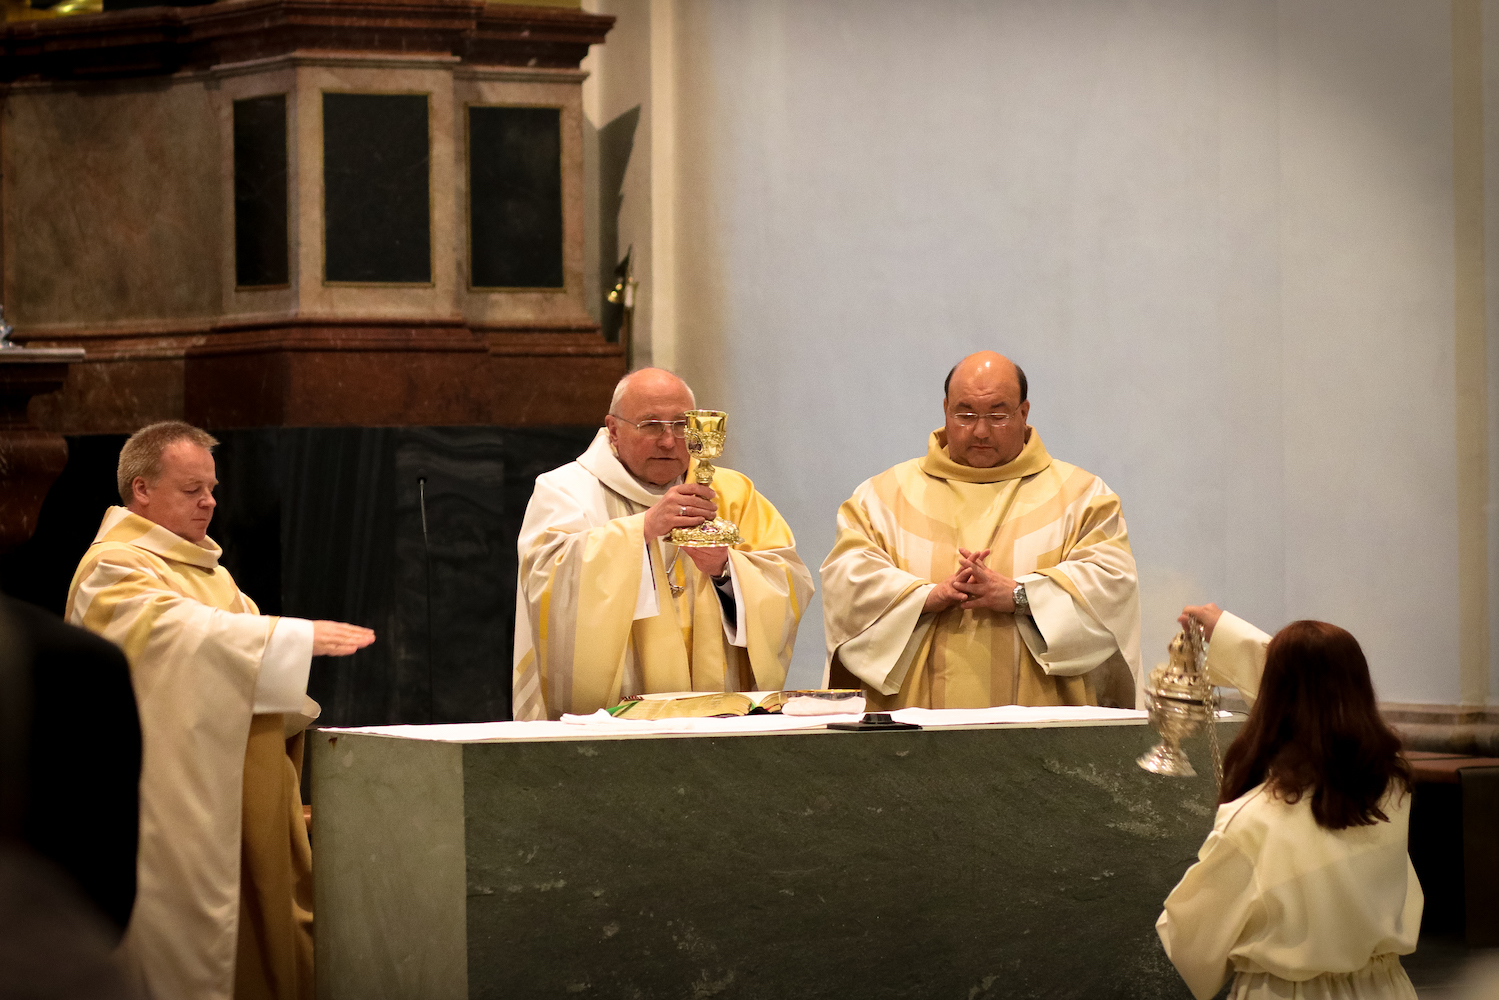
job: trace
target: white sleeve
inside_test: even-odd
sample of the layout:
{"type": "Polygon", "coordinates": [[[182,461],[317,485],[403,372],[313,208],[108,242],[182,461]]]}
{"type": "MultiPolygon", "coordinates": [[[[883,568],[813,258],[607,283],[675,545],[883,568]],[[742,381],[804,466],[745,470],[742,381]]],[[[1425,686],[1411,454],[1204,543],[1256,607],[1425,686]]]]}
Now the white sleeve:
{"type": "Polygon", "coordinates": [[[1209,678],[1214,685],[1236,687],[1247,703],[1253,704],[1264,669],[1270,636],[1247,622],[1228,612],[1223,612],[1213,631],[1208,647],[1206,666],[1209,678]]]}
{"type": "Polygon", "coordinates": [[[641,577],[633,619],[637,620],[654,617],[660,613],[659,599],[656,592],[653,568],[652,544],[647,540],[644,545],[644,555],[642,560],[641,577]]]}
{"type": "Polygon", "coordinates": [[[313,624],[310,620],[281,616],[278,620],[263,652],[255,689],[253,710],[254,714],[300,713],[304,707],[313,646],[313,624]]]}
{"type": "Polygon", "coordinates": [[[1231,957],[1240,940],[1255,923],[1260,905],[1252,862],[1232,843],[1215,830],[1210,833],[1199,852],[1199,861],[1191,866],[1169,896],[1155,925],[1164,950],[1197,1000],[1211,1000],[1232,971],[1231,957]]]}
{"type": "Polygon", "coordinates": [[[720,602],[720,609],[726,638],[732,646],[747,648],[747,631],[745,621],[746,605],[737,576],[733,568],[733,560],[726,560],[726,568],[732,589],[732,596],[735,603],[735,620],[731,623],[720,602]]]}
{"type": "Polygon", "coordinates": [[[1114,636],[1087,611],[1078,605],[1067,591],[1047,576],[1029,573],[1016,581],[1024,585],[1031,611],[1030,615],[1016,615],[1016,623],[1023,640],[1046,674],[1053,676],[1077,676],[1093,670],[1118,650],[1118,643],[1114,636]]]}
{"type": "Polygon", "coordinates": [[[924,612],[925,601],[936,585],[926,584],[914,589],[889,608],[862,633],[844,642],[837,650],[839,661],[851,674],[881,694],[890,695],[899,691],[938,614],[924,612]]]}

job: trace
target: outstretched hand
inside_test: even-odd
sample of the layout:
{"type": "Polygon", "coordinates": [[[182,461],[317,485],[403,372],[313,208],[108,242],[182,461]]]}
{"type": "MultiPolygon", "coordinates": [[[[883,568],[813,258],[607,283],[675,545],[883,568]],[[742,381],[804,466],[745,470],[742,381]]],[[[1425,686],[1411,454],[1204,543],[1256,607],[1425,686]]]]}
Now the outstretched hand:
{"type": "Polygon", "coordinates": [[[313,621],[313,647],[312,652],[314,656],[345,656],[371,644],[375,638],[375,633],[370,629],[356,625],[324,620],[313,621]]]}
{"type": "Polygon", "coordinates": [[[1189,617],[1196,619],[1202,626],[1204,638],[1210,640],[1217,623],[1224,611],[1213,602],[1202,606],[1185,606],[1177,621],[1184,630],[1187,626],[1189,617]]]}

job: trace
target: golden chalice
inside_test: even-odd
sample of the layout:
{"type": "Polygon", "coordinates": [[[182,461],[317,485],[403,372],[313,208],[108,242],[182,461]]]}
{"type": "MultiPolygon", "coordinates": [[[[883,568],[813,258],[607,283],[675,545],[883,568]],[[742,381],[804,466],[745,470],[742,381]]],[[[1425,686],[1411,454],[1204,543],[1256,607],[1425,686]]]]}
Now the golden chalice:
{"type": "Polygon", "coordinates": [[[1218,702],[1217,693],[1207,677],[1202,627],[1195,619],[1189,619],[1187,628],[1176,635],[1168,645],[1169,662],[1154,667],[1146,685],[1150,724],[1162,737],[1161,742],[1138,759],[1139,766],[1149,771],[1169,776],[1192,777],[1197,774],[1180,742],[1207,726],[1216,776],[1221,766],[1218,754],[1215,725],[1218,702]]]}
{"type": "MultiPolygon", "coordinates": [[[[717,470],[711,460],[722,455],[726,432],[726,412],[713,410],[690,410],[685,412],[687,449],[694,458],[693,478],[700,485],[710,485],[717,470]]],[[[736,524],[719,516],[691,528],[675,528],[671,534],[672,541],[680,546],[691,547],[712,547],[738,545],[742,540],[736,524]]]]}

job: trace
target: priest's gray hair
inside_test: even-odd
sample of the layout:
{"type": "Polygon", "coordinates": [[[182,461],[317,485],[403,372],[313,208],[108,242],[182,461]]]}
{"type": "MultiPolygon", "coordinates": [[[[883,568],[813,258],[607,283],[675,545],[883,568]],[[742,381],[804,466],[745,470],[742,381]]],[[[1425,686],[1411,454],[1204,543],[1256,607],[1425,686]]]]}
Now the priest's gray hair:
{"type": "Polygon", "coordinates": [[[184,439],[211,451],[219,442],[207,432],[181,421],[162,421],[147,426],[134,433],[122,448],[117,469],[117,486],[123,503],[127,506],[133,501],[133,483],[136,478],[144,478],[148,484],[156,482],[161,473],[161,455],[167,447],[184,439]]]}
{"type": "Polygon", "coordinates": [[[619,416],[618,409],[630,382],[637,376],[644,372],[651,371],[663,372],[677,380],[686,390],[693,404],[693,408],[696,409],[695,394],[689,385],[679,376],[667,369],[648,367],[629,372],[617,382],[612,396],[609,411],[612,415],[619,416]]]}

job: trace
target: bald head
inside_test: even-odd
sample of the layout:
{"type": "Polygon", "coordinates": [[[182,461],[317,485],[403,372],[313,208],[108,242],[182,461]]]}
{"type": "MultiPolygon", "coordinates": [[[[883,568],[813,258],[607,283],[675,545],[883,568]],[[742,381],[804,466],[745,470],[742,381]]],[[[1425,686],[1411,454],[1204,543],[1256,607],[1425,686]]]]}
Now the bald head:
{"type": "Polygon", "coordinates": [[[689,386],[674,373],[660,368],[648,367],[626,374],[616,385],[611,402],[610,414],[636,420],[644,418],[629,416],[637,404],[650,405],[647,401],[666,396],[678,397],[685,396],[689,404],[682,409],[695,409],[695,397],[689,386]]]}
{"type": "Polygon", "coordinates": [[[948,454],[955,463],[978,468],[990,468],[1009,463],[1019,456],[1027,440],[1028,388],[1024,372],[1010,360],[993,351],[983,351],[969,356],[954,366],[944,384],[944,412],[948,454]]]}
{"type": "Polygon", "coordinates": [[[952,382],[962,369],[962,373],[965,378],[976,372],[1003,371],[1006,367],[1012,371],[1018,391],[1018,402],[1023,403],[1028,400],[1028,382],[1024,371],[1011,360],[993,351],[982,351],[968,356],[951,368],[944,382],[944,398],[950,397],[952,382]]]}

